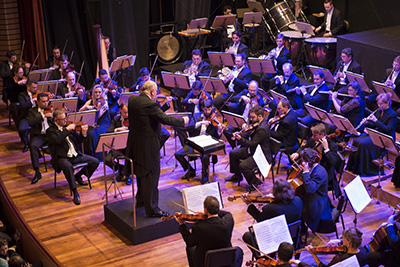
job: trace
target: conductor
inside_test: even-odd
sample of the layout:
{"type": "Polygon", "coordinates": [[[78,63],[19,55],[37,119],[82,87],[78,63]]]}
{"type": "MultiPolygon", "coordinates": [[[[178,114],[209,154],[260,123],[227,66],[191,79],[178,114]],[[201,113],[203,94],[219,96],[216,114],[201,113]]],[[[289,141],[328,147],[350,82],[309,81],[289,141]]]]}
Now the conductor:
{"type": "Polygon", "coordinates": [[[127,148],[127,156],[133,159],[134,167],[134,172],[137,177],[137,183],[138,189],[136,197],[136,207],[144,206],[146,215],[156,217],[168,216],[169,214],[161,210],[158,206],[159,195],[158,184],[160,173],[160,154],[159,156],[160,142],[161,124],[183,127],[188,123],[189,117],[179,118],[168,117],[160,108],[156,101],[157,91],[157,84],[152,81],[148,81],[143,85],[142,92],[139,96],[134,96],[129,99],[128,111],[129,123],[129,132],[127,148]]]}

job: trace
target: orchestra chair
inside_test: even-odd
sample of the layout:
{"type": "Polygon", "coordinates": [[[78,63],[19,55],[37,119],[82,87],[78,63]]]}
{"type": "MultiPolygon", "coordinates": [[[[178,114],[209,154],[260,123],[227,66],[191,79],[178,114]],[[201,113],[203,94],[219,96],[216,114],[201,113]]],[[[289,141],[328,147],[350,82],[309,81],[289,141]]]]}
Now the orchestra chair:
{"type": "MultiPolygon", "coordinates": [[[[339,159],[335,166],[336,176],[339,186],[340,186],[346,162],[346,160],[342,154],[338,150],[337,152],[339,159]],[[338,180],[337,178],[338,176],[339,178],[338,180]]],[[[333,191],[333,186],[330,182],[328,185],[328,191],[331,191],[333,199],[335,199],[335,195],[333,191]]]]}
{"type": "MultiPolygon", "coordinates": [[[[194,170],[197,171],[197,169],[196,160],[200,158],[201,156],[202,155],[198,152],[191,149],[192,152],[186,154],[187,158],[188,156],[188,162],[193,161],[194,166],[194,170]]],[[[214,162],[213,158],[217,158],[218,155],[222,155],[225,156],[226,154],[225,148],[224,150],[218,151],[209,154],[211,155],[210,159],[212,164],[213,172],[213,176],[215,173],[215,165],[217,162],[218,161],[214,162]]]]}
{"type": "MultiPolygon", "coordinates": [[[[289,231],[293,242],[293,246],[295,251],[301,249],[300,234],[301,224],[301,220],[299,220],[288,224],[289,231]]],[[[300,254],[296,254],[296,258],[297,260],[300,256],[300,254]]]]}
{"type": "Polygon", "coordinates": [[[328,221],[324,220],[321,220],[318,230],[315,232],[324,234],[328,233],[332,233],[335,232],[336,234],[337,239],[339,239],[338,231],[336,225],[339,221],[340,218],[342,225],[342,231],[345,230],[345,226],[342,214],[345,210],[347,205],[347,199],[345,195],[343,195],[338,198],[338,205],[332,209],[332,220],[328,221]]]}
{"type": "Polygon", "coordinates": [[[45,154],[47,154],[51,155],[50,151],[49,150],[49,146],[47,145],[45,145],[40,148],[39,147],[39,152],[42,158],[43,158],[43,162],[45,167],[45,172],[47,172],[47,164],[45,156],[45,154]]]}
{"type": "MultiPolygon", "coordinates": [[[[85,172],[84,174],[86,175],[88,181],[89,187],[91,190],[92,188],[90,180],[87,169],[88,165],[88,163],[80,163],[73,165],[74,174],[76,171],[82,168],[84,168],[85,172]]],[[[56,188],[56,183],[57,173],[54,169],[54,188],[56,188]]],[[[70,193],[72,197],[72,192],[70,188],[70,193]]]]}
{"type": "Polygon", "coordinates": [[[232,247],[230,248],[226,248],[211,250],[207,251],[205,257],[205,267],[240,267],[243,260],[243,252],[241,248],[239,247],[232,247]]]}

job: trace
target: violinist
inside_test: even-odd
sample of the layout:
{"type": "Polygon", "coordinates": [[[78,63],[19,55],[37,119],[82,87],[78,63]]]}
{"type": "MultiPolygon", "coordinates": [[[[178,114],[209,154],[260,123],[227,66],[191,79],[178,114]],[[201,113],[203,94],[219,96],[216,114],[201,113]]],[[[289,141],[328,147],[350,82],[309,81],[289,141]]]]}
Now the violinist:
{"type": "MultiPolygon", "coordinates": [[[[110,125],[106,132],[109,133],[124,131],[129,130],[128,107],[125,103],[121,103],[120,108],[120,114],[115,116],[111,121],[110,125]]],[[[126,181],[126,184],[129,185],[132,183],[131,177],[128,173],[128,164],[125,164],[125,167],[117,162],[112,161],[118,155],[114,151],[110,150],[105,159],[105,164],[112,169],[114,165],[116,172],[116,177],[117,181],[126,181]]],[[[118,151],[124,155],[126,148],[118,151]]]]}
{"type": "MultiPolygon", "coordinates": [[[[204,201],[204,214],[209,217],[205,220],[196,222],[192,226],[192,231],[190,232],[183,219],[181,219],[177,216],[174,217],[179,224],[179,230],[187,246],[186,251],[189,264],[190,267],[203,267],[206,253],[209,250],[232,247],[231,238],[234,225],[233,217],[231,213],[226,211],[220,210],[220,205],[218,199],[212,196],[207,196],[204,201]]],[[[242,253],[237,259],[243,257],[242,253]]],[[[240,264],[235,266],[241,266],[240,264]]]]}
{"type": "Polygon", "coordinates": [[[86,100],[85,87],[76,82],[76,77],[74,72],[69,72],[66,77],[66,83],[60,83],[58,86],[56,95],[58,98],[62,98],[77,97],[78,99],[77,109],[79,110],[86,102],[86,100]]]}
{"type": "MultiPolygon", "coordinates": [[[[313,250],[312,244],[306,247],[307,251],[311,253],[318,267],[331,266],[344,260],[356,255],[360,267],[367,265],[367,259],[368,253],[365,247],[361,247],[362,241],[362,237],[363,233],[359,229],[355,227],[351,227],[344,230],[342,234],[342,240],[333,240],[328,243],[328,248],[330,246],[342,244],[348,250],[345,252],[340,252],[331,260],[329,264],[326,264],[321,261],[313,250]]],[[[297,266],[301,266],[300,264],[297,266]]]]}
{"type": "Polygon", "coordinates": [[[139,73],[140,77],[137,80],[135,84],[130,87],[130,92],[139,91],[140,87],[140,85],[143,85],[146,81],[150,80],[156,83],[157,85],[157,94],[160,94],[160,90],[159,85],[152,77],[150,77],[149,69],[148,71],[147,67],[144,67],[140,69],[139,73]]]}
{"type": "MultiPolygon", "coordinates": [[[[206,99],[202,108],[203,113],[195,113],[190,121],[188,126],[183,129],[188,132],[191,137],[207,134],[217,139],[220,139],[223,129],[223,125],[221,124],[217,125],[213,124],[213,121],[217,120],[215,110],[213,105],[212,100],[206,99]]],[[[187,171],[185,175],[180,178],[187,180],[191,178],[196,176],[195,170],[191,167],[188,161],[185,157],[185,155],[194,153],[193,149],[186,145],[187,135],[186,133],[182,133],[182,129],[179,134],[180,139],[183,147],[179,151],[174,154],[176,158],[179,162],[184,170],[187,171]]],[[[201,159],[202,165],[202,170],[201,183],[203,184],[208,181],[208,170],[210,159],[210,154],[204,154],[201,159]]]]}
{"type": "Polygon", "coordinates": [[[76,205],[80,205],[81,201],[80,196],[76,188],[76,183],[84,186],[89,184],[82,180],[82,175],[85,174],[90,178],[99,165],[99,160],[91,156],[81,153],[79,149],[79,144],[83,142],[87,135],[88,128],[87,124],[82,126],[82,131],[79,133],[75,131],[76,125],[73,123],[67,126],[67,118],[65,112],[60,109],[56,109],[53,114],[54,121],[55,123],[50,125],[46,132],[50,144],[51,152],[51,163],[56,172],[60,172],[63,171],[65,177],[73,194],[73,203],[76,205]],[[88,163],[85,173],[85,168],[82,168],[79,172],[74,175],[73,165],[78,164],[79,163],[88,163]]]}
{"type": "Polygon", "coordinates": [[[51,72],[49,80],[59,80],[62,82],[64,82],[66,78],[66,76],[69,71],[73,71],[69,66],[68,56],[64,54],[60,57],[59,64],[59,68],[56,68],[51,72]]]}
{"type": "MultiPolygon", "coordinates": [[[[331,139],[328,139],[326,135],[326,126],[322,123],[320,123],[312,127],[311,126],[312,137],[308,139],[306,144],[300,148],[294,153],[289,156],[292,161],[298,160],[301,153],[305,148],[315,148],[322,157],[319,163],[324,167],[328,174],[328,183],[333,189],[336,196],[338,197],[342,194],[335,174],[335,167],[339,159],[339,155],[337,154],[338,148],[337,144],[331,139]]],[[[288,171],[292,171],[294,169],[289,167],[288,171]]]]}
{"type": "Polygon", "coordinates": [[[208,99],[208,100],[212,100],[212,98],[209,93],[204,90],[203,91],[203,87],[202,82],[198,81],[196,81],[191,85],[191,90],[188,94],[184,100],[182,100],[181,104],[187,112],[192,112],[190,113],[195,114],[201,112],[204,105],[204,101],[208,99]]]}
{"type": "Polygon", "coordinates": [[[39,168],[39,158],[41,157],[39,149],[48,144],[48,139],[46,133],[46,131],[53,122],[52,117],[53,115],[50,109],[48,111],[49,97],[47,94],[41,93],[37,97],[37,103],[36,107],[29,109],[28,114],[28,123],[30,127],[30,154],[33,168],[35,172],[35,175],[32,180],[31,184],[37,183],[42,177],[39,168]]]}
{"type": "Polygon", "coordinates": [[[253,128],[250,132],[249,140],[237,132],[233,133],[234,138],[236,138],[240,144],[240,148],[236,148],[229,152],[230,167],[230,171],[234,175],[224,181],[237,182],[239,185],[242,178],[242,174],[244,175],[249,185],[248,190],[251,192],[262,183],[255,175],[253,169],[257,167],[255,162],[253,156],[258,145],[260,145],[263,152],[267,160],[271,165],[272,161],[272,157],[270,147],[270,131],[268,123],[264,118],[264,112],[262,106],[255,106],[250,111],[249,118],[251,123],[254,125],[258,124],[258,126],[253,128]]]}
{"type": "Polygon", "coordinates": [[[107,71],[104,69],[100,69],[98,73],[100,78],[96,78],[94,84],[96,85],[100,85],[103,90],[105,96],[104,96],[106,100],[108,103],[108,105],[110,112],[111,117],[113,117],[119,112],[118,107],[118,105],[119,95],[117,82],[109,78],[107,71]]]}
{"type": "Polygon", "coordinates": [[[61,56],[61,52],[59,47],[58,46],[54,46],[52,50],[52,58],[51,56],[47,62],[46,61],[45,68],[58,69],[60,66],[61,56]]]}
{"type": "Polygon", "coordinates": [[[8,50],[6,54],[7,60],[0,63],[0,77],[2,78],[3,82],[3,100],[6,104],[7,102],[6,90],[8,83],[12,82],[13,76],[12,72],[11,71],[13,68],[17,63],[17,56],[15,52],[11,50],[8,50]]]}
{"type": "MultiPolygon", "coordinates": [[[[247,211],[257,222],[261,222],[265,220],[273,218],[280,215],[284,214],[286,218],[286,222],[289,224],[296,221],[300,220],[301,216],[302,207],[303,207],[302,201],[299,196],[295,196],[294,190],[290,184],[285,180],[279,179],[275,181],[272,190],[272,194],[275,200],[269,204],[264,205],[261,211],[254,205],[250,199],[248,194],[243,194],[241,197],[244,203],[248,205],[247,211]]],[[[246,232],[243,236],[243,240],[248,244],[258,249],[258,247],[255,241],[253,236],[250,232],[246,232]]],[[[258,258],[259,254],[257,251],[251,249],[253,253],[254,257],[258,258]]]]}

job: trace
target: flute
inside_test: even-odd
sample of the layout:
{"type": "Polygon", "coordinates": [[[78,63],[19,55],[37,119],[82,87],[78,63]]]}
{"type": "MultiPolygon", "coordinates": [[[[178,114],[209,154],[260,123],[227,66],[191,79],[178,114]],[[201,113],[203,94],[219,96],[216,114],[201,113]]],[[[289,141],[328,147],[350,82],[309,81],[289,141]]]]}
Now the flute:
{"type": "MultiPolygon", "coordinates": [[[[298,89],[300,89],[300,87],[295,87],[295,88],[287,90],[286,93],[291,93],[297,90],[298,89]]],[[[304,86],[306,89],[310,88],[315,86],[315,84],[310,85],[304,86]]]]}
{"type": "MultiPolygon", "coordinates": [[[[339,93],[336,95],[340,96],[353,98],[354,97],[348,94],[345,94],[339,93]]],[[[329,94],[331,96],[333,92],[329,91],[321,91],[318,93],[323,94],[329,94]]]]}
{"type": "Polygon", "coordinates": [[[379,108],[376,110],[368,116],[366,118],[362,119],[362,120],[359,125],[354,129],[357,130],[367,121],[367,120],[379,110],[379,108]]]}

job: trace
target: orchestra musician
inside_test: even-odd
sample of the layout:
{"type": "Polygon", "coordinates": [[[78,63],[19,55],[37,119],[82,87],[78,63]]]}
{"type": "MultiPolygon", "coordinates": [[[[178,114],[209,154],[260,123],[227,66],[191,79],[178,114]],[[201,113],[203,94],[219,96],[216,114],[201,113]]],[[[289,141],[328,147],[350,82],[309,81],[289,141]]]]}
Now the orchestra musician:
{"type": "MultiPolygon", "coordinates": [[[[220,138],[223,130],[224,129],[222,123],[217,120],[217,115],[213,105],[211,99],[207,99],[203,101],[202,111],[204,112],[194,114],[188,125],[185,129],[189,134],[190,137],[192,137],[206,134],[218,139],[220,138]],[[220,124],[214,123],[216,122],[220,124]]],[[[180,178],[187,180],[191,178],[196,176],[195,169],[192,168],[189,163],[185,158],[185,155],[194,153],[193,149],[186,145],[187,135],[185,134],[183,138],[180,135],[181,142],[183,147],[178,151],[174,154],[177,160],[181,165],[184,170],[187,171],[185,175],[180,178]]],[[[201,184],[207,183],[209,176],[208,170],[210,161],[210,154],[205,154],[201,156],[202,168],[201,184]]]]}
{"type": "Polygon", "coordinates": [[[328,37],[335,37],[338,35],[344,34],[345,32],[345,27],[344,20],[340,11],[336,8],[334,8],[333,1],[334,0],[324,0],[324,10],[325,8],[324,20],[322,24],[314,30],[316,34],[317,32],[318,36],[328,37]]]}
{"type": "MultiPolygon", "coordinates": [[[[298,160],[301,153],[305,148],[312,148],[317,149],[322,156],[320,161],[320,165],[324,167],[328,174],[328,185],[331,185],[333,189],[336,196],[339,197],[341,194],[341,190],[335,175],[335,167],[339,159],[338,151],[338,147],[336,143],[331,139],[327,139],[326,134],[326,128],[324,124],[320,123],[312,127],[311,126],[312,137],[308,138],[307,142],[304,146],[300,148],[294,153],[289,156],[292,161],[298,160]]],[[[287,170],[293,171],[292,168],[287,170]]]]}
{"type": "Polygon", "coordinates": [[[276,90],[277,92],[285,95],[288,99],[290,104],[293,108],[294,109],[302,109],[303,107],[303,101],[301,95],[299,95],[294,91],[288,92],[288,91],[300,86],[300,81],[298,77],[293,73],[293,65],[288,62],[283,64],[282,68],[283,72],[283,75],[278,75],[275,82],[276,86],[276,90]]]}
{"type": "Polygon", "coordinates": [[[7,99],[6,90],[8,83],[12,82],[12,80],[13,76],[11,71],[15,64],[17,64],[17,56],[15,52],[11,50],[8,50],[6,54],[7,60],[0,63],[0,77],[2,78],[3,82],[3,102],[7,103],[7,99]]]}
{"type": "Polygon", "coordinates": [[[73,70],[69,68],[69,65],[68,56],[64,54],[60,57],[59,62],[59,68],[55,68],[51,73],[49,79],[50,80],[56,80],[65,81],[67,73],[70,71],[72,71],[73,70]]]}
{"type": "Polygon", "coordinates": [[[28,122],[28,110],[36,106],[36,93],[38,86],[37,82],[35,80],[29,79],[26,83],[27,90],[23,91],[24,92],[19,93],[18,97],[19,107],[18,107],[20,114],[18,128],[18,132],[20,137],[24,144],[23,152],[27,151],[29,147],[29,132],[30,128],[28,122]]]}
{"type": "MultiPolygon", "coordinates": [[[[277,47],[276,47],[269,52],[266,58],[268,59],[272,59],[274,63],[275,68],[277,72],[276,75],[283,75],[283,70],[282,68],[284,63],[288,62],[290,58],[290,52],[284,45],[284,35],[279,33],[276,37],[276,43],[277,47]]],[[[271,80],[274,84],[275,80],[273,80],[274,74],[270,73],[266,73],[261,79],[263,89],[267,91],[271,88],[271,80]]]]}
{"type": "Polygon", "coordinates": [[[192,114],[193,115],[201,112],[203,107],[204,107],[204,101],[207,100],[212,100],[212,98],[210,94],[203,89],[203,87],[202,82],[198,81],[196,81],[192,84],[191,89],[191,91],[189,92],[184,100],[182,100],[181,104],[185,111],[187,112],[191,112],[192,114]]]}
{"type": "MultiPolygon", "coordinates": [[[[125,166],[122,165],[118,162],[112,161],[118,154],[110,149],[105,158],[105,164],[113,170],[113,165],[117,173],[116,176],[117,181],[126,181],[126,185],[131,185],[132,181],[128,171],[129,164],[126,163],[125,166]]],[[[109,133],[124,131],[126,131],[129,129],[128,110],[128,106],[122,102],[119,108],[120,113],[113,118],[106,132],[109,133]]],[[[125,155],[126,148],[118,151],[125,155]]]]}
{"type": "MultiPolygon", "coordinates": [[[[190,267],[203,267],[206,253],[209,250],[232,247],[231,238],[234,225],[233,217],[231,213],[226,211],[220,210],[220,205],[218,199],[212,196],[207,196],[204,201],[204,214],[208,216],[206,220],[200,220],[192,225],[192,231],[190,232],[183,219],[180,219],[178,215],[174,217],[179,224],[179,230],[187,246],[186,251],[189,264],[190,267]]],[[[241,258],[242,254],[238,256],[241,258]]]]}
{"type": "Polygon", "coordinates": [[[241,54],[237,54],[235,57],[235,65],[233,69],[227,74],[224,76],[223,80],[225,84],[228,88],[228,94],[221,94],[214,98],[214,104],[216,108],[220,110],[224,103],[232,94],[236,95],[243,90],[247,88],[247,84],[252,80],[252,73],[247,66],[245,57],[241,54]]]}
{"type": "Polygon", "coordinates": [[[108,103],[108,108],[111,116],[114,117],[119,112],[118,105],[119,94],[117,82],[109,78],[107,71],[104,69],[100,69],[98,73],[99,77],[95,79],[94,85],[99,85],[103,90],[104,96],[106,100],[108,103]]]}
{"type": "MultiPolygon", "coordinates": [[[[373,163],[373,160],[378,159],[382,152],[378,146],[374,145],[368,134],[363,134],[353,141],[353,146],[357,147],[357,151],[351,153],[346,168],[348,170],[355,174],[363,176],[371,176],[378,175],[379,166],[373,163]]],[[[396,137],[395,132],[397,124],[397,117],[395,112],[391,107],[391,100],[390,95],[386,93],[378,94],[377,101],[379,108],[377,111],[369,115],[366,119],[362,121],[366,127],[371,128],[388,135],[392,136],[395,141],[396,137]]]]}
{"type": "MultiPolygon", "coordinates": [[[[272,196],[274,197],[274,201],[270,203],[263,206],[261,211],[256,207],[250,199],[248,194],[244,194],[240,197],[247,206],[248,206],[247,211],[257,222],[261,222],[265,220],[270,219],[283,214],[285,215],[286,221],[289,224],[294,222],[300,220],[303,205],[300,197],[295,195],[294,189],[287,181],[282,179],[277,179],[274,183],[272,190],[272,196]]],[[[248,244],[258,249],[258,246],[254,239],[253,235],[249,232],[246,232],[243,236],[243,240],[248,244]]],[[[259,254],[258,252],[250,248],[255,258],[258,258],[259,254]]]]}
{"type": "Polygon", "coordinates": [[[77,109],[79,110],[86,102],[86,100],[85,87],[76,82],[76,78],[75,73],[72,71],[67,73],[66,79],[66,83],[63,82],[59,84],[57,89],[56,96],[59,98],[64,98],[77,97],[78,99],[77,109]]]}
{"type": "Polygon", "coordinates": [[[160,110],[159,104],[155,102],[157,94],[157,84],[151,81],[146,81],[143,87],[142,92],[139,96],[130,97],[128,105],[129,121],[130,129],[128,139],[127,152],[127,156],[133,159],[134,165],[134,171],[137,177],[138,189],[136,196],[137,206],[144,206],[146,215],[150,216],[161,217],[169,214],[161,210],[158,206],[158,184],[160,172],[160,157],[159,153],[160,147],[160,138],[161,124],[183,127],[189,120],[187,117],[179,118],[170,117],[160,110]]]}
{"type": "Polygon", "coordinates": [[[334,89],[339,91],[337,92],[342,93],[346,94],[344,93],[348,92],[346,87],[349,82],[348,78],[346,76],[345,72],[350,72],[358,74],[362,74],[362,69],[359,63],[358,63],[354,60],[353,59],[353,52],[351,48],[344,48],[341,52],[341,59],[338,63],[336,69],[334,73],[336,84],[334,89]]]}
{"type": "Polygon", "coordinates": [[[76,188],[76,182],[81,185],[88,185],[88,183],[82,180],[82,174],[88,175],[88,180],[93,174],[99,164],[99,160],[91,156],[81,153],[79,149],[79,144],[83,142],[87,135],[88,125],[82,125],[82,130],[79,134],[76,130],[76,126],[74,123],[67,125],[67,118],[63,109],[57,109],[53,112],[54,124],[50,125],[46,132],[51,148],[51,163],[55,171],[59,173],[59,172],[63,171],[64,175],[68,182],[70,189],[73,194],[73,203],[76,205],[80,205],[81,201],[79,194],[76,188]],[[82,169],[74,175],[73,165],[80,163],[88,163],[88,167],[82,169]]]}
{"type": "Polygon", "coordinates": [[[250,135],[250,139],[246,139],[240,132],[233,132],[233,137],[237,139],[240,146],[240,148],[236,148],[229,152],[230,172],[234,174],[229,178],[225,179],[225,181],[236,182],[239,184],[242,179],[242,174],[244,175],[249,185],[248,190],[251,192],[262,183],[256,176],[253,170],[257,166],[254,160],[253,156],[258,145],[260,145],[265,157],[270,164],[272,163],[272,158],[270,146],[270,131],[268,123],[264,118],[264,112],[262,106],[255,106],[250,110],[249,119],[253,126],[250,135]]]}
{"type": "Polygon", "coordinates": [[[225,52],[235,55],[241,54],[242,55],[243,55],[244,60],[246,60],[248,56],[248,47],[244,44],[241,41],[241,37],[242,35],[239,30],[238,32],[237,30],[232,33],[232,43],[229,44],[225,52]]]}
{"type": "Polygon", "coordinates": [[[107,57],[108,61],[108,65],[111,66],[111,64],[114,60],[116,57],[115,52],[115,48],[112,47],[111,44],[110,38],[107,36],[103,36],[103,38],[106,50],[107,57]]]}
{"type": "MultiPolygon", "coordinates": [[[[313,75],[314,86],[308,89],[308,90],[303,86],[296,90],[296,94],[303,94],[303,102],[308,103],[313,106],[317,107],[326,111],[330,111],[329,110],[331,104],[329,100],[329,94],[322,94],[318,92],[325,91],[329,91],[329,89],[325,82],[324,72],[320,71],[315,71],[313,75]]],[[[317,121],[309,114],[305,108],[301,109],[297,109],[296,112],[300,118],[299,121],[309,126],[317,121]]]]}
{"type": "Polygon", "coordinates": [[[48,94],[40,93],[37,96],[37,104],[35,107],[28,110],[28,123],[30,127],[30,153],[32,165],[36,175],[32,178],[31,184],[37,183],[42,177],[39,168],[39,158],[41,157],[39,149],[48,144],[48,139],[46,133],[46,131],[53,122],[52,118],[53,114],[51,110],[48,110],[49,98],[48,94]]]}
{"type": "Polygon", "coordinates": [[[149,69],[148,71],[147,67],[144,67],[140,69],[139,73],[140,77],[137,80],[135,84],[130,87],[130,92],[139,91],[140,84],[141,85],[143,85],[146,81],[150,80],[156,83],[157,85],[157,92],[159,95],[160,91],[159,84],[151,77],[150,76],[149,69]]]}
{"type": "Polygon", "coordinates": [[[52,57],[46,62],[45,67],[46,68],[58,69],[60,67],[61,55],[60,49],[58,46],[54,46],[52,50],[52,57]]]}

